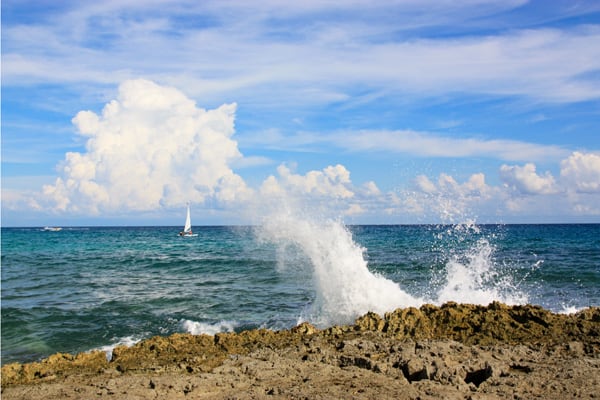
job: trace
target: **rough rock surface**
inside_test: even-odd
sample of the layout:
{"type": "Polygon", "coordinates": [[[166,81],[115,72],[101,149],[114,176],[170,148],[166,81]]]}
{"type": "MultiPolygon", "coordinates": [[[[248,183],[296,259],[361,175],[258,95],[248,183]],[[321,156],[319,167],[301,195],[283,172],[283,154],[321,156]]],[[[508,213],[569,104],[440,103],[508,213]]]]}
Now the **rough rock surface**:
{"type": "Polygon", "coordinates": [[[107,361],[103,351],[75,355],[56,354],[38,363],[6,365],[2,367],[2,399],[116,398],[121,399],[175,399],[370,398],[422,399],[437,398],[460,399],[529,399],[600,398],[600,308],[589,308],[573,315],[559,315],[535,306],[507,306],[499,303],[483,306],[449,303],[440,307],[426,305],[419,308],[400,309],[382,316],[372,313],[362,316],[352,326],[335,326],[321,331],[306,323],[289,330],[277,331],[261,330],[195,336],[186,334],[150,338],[133,346],[115,348],[111,360],[107,361]]]}

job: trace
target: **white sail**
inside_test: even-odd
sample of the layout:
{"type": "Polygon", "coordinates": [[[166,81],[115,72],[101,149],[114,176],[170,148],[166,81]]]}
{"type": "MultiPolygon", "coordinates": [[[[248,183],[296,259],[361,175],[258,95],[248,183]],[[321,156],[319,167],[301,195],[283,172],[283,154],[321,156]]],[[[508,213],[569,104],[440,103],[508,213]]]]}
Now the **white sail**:
{"type": "Polygon", "coordinates": [[[186,233],[192,232],[191,231],[191,224],[190,209],[189,204],[188,202],[187,209],[187,214],[183,232],[186,233]]]}

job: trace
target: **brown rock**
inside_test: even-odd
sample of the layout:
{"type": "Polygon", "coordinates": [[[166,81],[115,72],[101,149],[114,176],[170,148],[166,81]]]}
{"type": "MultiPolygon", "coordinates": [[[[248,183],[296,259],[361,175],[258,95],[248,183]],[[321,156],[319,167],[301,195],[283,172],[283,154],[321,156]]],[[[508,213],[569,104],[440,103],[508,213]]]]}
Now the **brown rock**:
{"type": "Polygon", "coordinates": [[[214,336],[181,334],[150,338],[130,347],[115,347],[111,361],[107,361],[103,351],[76,355],[56,354],[36,363],[3,365],[2,370],[2,399],[38,399],[89,398],[108,395],[124,398],[215,398],[391,398],[405,399],[426,398],[559,398],[596,396],[600,380],[600,308],[590,308],[573,315],[559,315],[535,306],[508,306],[495,302],[488,306],[449,303],[440,307],[425,305],[419,308],[400,309],[381,316],[369,313],[357,319],[353,326],[336,326],[321,331],[306,322],[290,330],[276,331],[261,329],[235,333],[221,333],[214,336]]]}
{"type": "Polygon", "coordinates": [[[420,380],[429,379],[430,375],[426,363],[422,360],[418,358],[411,358],[401,364],[401,368],[406,378],[409,382],[420,381],[420,380]]]}

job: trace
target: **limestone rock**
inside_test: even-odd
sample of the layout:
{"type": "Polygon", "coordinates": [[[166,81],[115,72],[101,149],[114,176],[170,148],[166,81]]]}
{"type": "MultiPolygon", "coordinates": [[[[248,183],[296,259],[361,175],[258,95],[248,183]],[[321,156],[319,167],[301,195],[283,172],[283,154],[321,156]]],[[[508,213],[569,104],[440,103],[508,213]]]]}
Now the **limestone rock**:
{"type": "MultiPolygon", "coordinates": [[[[350,326],[336,326],[322,330],[305,323],[289,330],[275,331],[259,329],[233,333],[220,333],[213,336],[205,335],[175,334],[168,337],[153,337],[130,347],[118,347],[113,350],[112,359],[108,362],[103,351],[75,355],[55,354],[39,362],[24,364],[7,364],[2,367],[2,388],[13,385],[61,381],[74,376],[95,377],[105,374],[120,376],[136,374],[195,376],[205,374],[243,357],[260,357],[259,364],[247,364],[249,370],[288,360],[282,365],[293,375],[298,368],[310,375],[313,368],[325,366],[365,374],[375,374],[380,380],[392,379],[396,382],[424,385],[429,381],[480,390],[492,384],[538,373],[533,364],[540,354],[560,360],[600,359],[600,307],[589,308],[572,315],[555,314],[537,306],[509,306],[495,302],[488,306],[448,303],[440,307],[429,305],[399,309],[382,315],[367,313],[350,326]]],[[[595,371],[595,376],[600,376],[600,365],[585,361],[581,368],[595,371]]],[[[254,378],[280,373],[267,367],[267,372],[255,370],[254,378]]],[[[576,361],[572,361],[572,371],[564,371],[565,376],[579,377],[576,361]]],[[[155,382],[154,378],[145,380],[144,387],[149,388],[148,382],[155,382]]],[[[293,392],[281,392],[283,398],[293,392]]],[[[548,388],[537,388],[542,394],[548,388]]]]}

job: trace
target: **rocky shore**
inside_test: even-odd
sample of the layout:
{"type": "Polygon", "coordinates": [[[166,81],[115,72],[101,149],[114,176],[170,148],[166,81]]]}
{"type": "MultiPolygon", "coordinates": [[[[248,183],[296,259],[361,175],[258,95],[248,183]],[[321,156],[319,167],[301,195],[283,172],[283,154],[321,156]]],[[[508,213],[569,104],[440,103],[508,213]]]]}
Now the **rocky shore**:
{"type": "Polygon", "coordinates": [[[168,337],[154,337],[130,347],[116,347],[109,361],[103,351],[75,355],[56,354],[38,363],[3,365],[2,370],[2,399],[81,399],[100,398],[133,399],[403,399],[535,399],[600,398],[600,308],[592,307],[570,315],[555,314],[537,306],[508,306],[498,303],[482,306],[449,303],[439,307],[428,305],[418,308],[399,309],[381,316],[369,313],[357,319],[354,325],[332,327],[320,330],[306,323],[284,331],[257,330],[209,335],[174,334],[168,337]]]}

